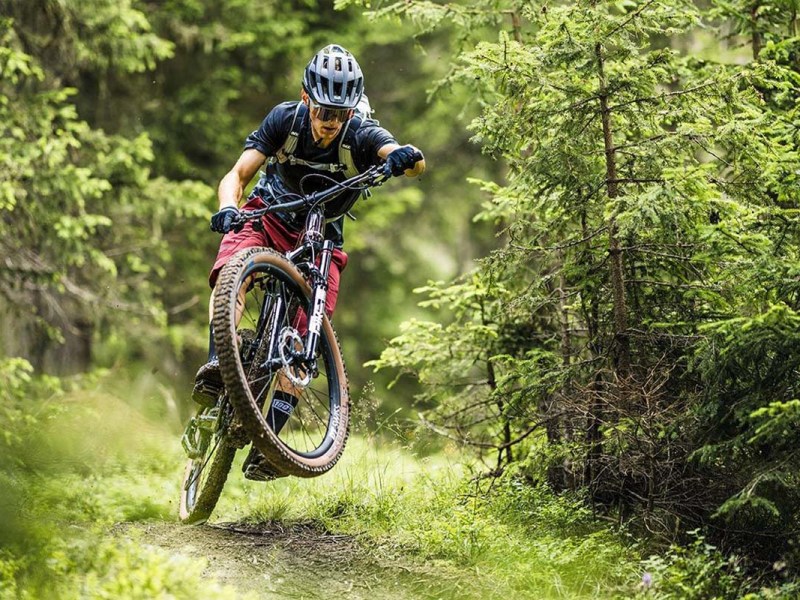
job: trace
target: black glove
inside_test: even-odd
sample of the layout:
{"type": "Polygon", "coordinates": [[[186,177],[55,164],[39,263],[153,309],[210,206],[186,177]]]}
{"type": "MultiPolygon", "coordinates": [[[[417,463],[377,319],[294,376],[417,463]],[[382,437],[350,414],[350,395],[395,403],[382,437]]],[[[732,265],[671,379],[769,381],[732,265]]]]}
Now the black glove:
{"type": "Polygon", "coordinates": [[[234,222],[239,214],[238,208],[231,206],[226,206],[221,209],[212,215],[210,222],[210,229],[215,232],[223,234],[226,234],[234,228],[234,222]]]}
{"type": "Polygon", "coordinates": [[[424,158],[421,152],[411,146],[407,145],[395,149],[386,157],[386,169],[394,176],[399,176],[404,174],[405,170],[413,169],[417,162],[424,158]]]}

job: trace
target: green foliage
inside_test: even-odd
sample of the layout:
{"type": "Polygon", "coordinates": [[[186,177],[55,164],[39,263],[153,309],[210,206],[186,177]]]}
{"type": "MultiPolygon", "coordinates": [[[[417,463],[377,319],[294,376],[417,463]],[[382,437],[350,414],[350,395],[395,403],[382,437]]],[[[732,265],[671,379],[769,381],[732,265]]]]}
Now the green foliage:
{"type": "Polygon", "coordinates": [[[640,597],[698,599],[731,599],[740,598],[746,589],[741,567],[735,558],[727,558],[695,531],[695,540],[687,546],[672,546],[665,554],[652,556],[643,562],[643,566],[649,577],[648,591],[640,597]]]}
{"type": "Polygon", "coordinates": [[[736,42],[750,46],[754,58],[758,58],[764,44],[782,40],[788,37],[793,37],[797,35],[797,17],[800,4],[795,0],[770,0],[766,1],[740,0],[715,0],[712,4],[711,16],[731,23],[735,33],[743,37],[736,42]]]}
{"type": "MultiPolygon", "coordinates": [[[[795,597],[800,589],[796,583],[786,583],[773,587],[763,585],[748,577],[741,558],[734,556],[726,556],[710,543],[697,531],[691,531],[690,535],[693,540],[684,546],[673,545],[660,555],[653,555],[642,561],[643,576],[633,592],[624,596],[638,599],[725,600],[743,599],[747,600],[774,599],[788,600],[795,597]]],[[[784,567],[778,564],[778,571],[784,567]]]]}
{"type": "MultiPolygon", "coordinates": [[[[80,119],[72,102],[77,90],[53,85],[40,60],[22,50],[32,32],[20,23],[6,19],[2,24],[0,67],[5,74],[0,91],[0,115],[3,132],[0,153],[4,164],[0,195],[5,199],[0,205],[3,216],[0,228],[4,255],[9,257],[0,273],[2,302],[15,318],[16,344],[7,350],[28,354],[39,368],[45,365],[49,347],[48,336],[64,344],[77,336],[83,345],[91,344],[92,332],[110,324],[116,327],[138,318],[164,323],[165,317],[158,280],[166,275],[164,264],[170,257],[164,226],[170,219],[200,218],[201,212],[183,199],[179,206],[177,194],[190,192],[197,197],[210,196],[210,189],[196,184],[183,184],[150,179],[149,163],[154,160],[153,146],[146,133],[130,137],[108,134],[80,119]]],[[[131,48],[108,49],[107,58],[122,53],[146,67],[149,42],[145,38],[131,48]]],[[[69,13],[69,18],[85,18],[105,32],[99,23],[112,8],[106,3],[106,13],[69,13]]],[[[91,43],[87,36],[82,43],[91,43]]]]}
{"type": "Polygon", "coordinates": [[[760,530],[777,533],[796,526],[800,502],[797,492],[799,483],[796,468],[800,438],[796,381],[794,374],[800,369],[798,361],[800,320],[796,312],[785,304],[772,305],[763,313],[716,323],[708,327],[709,339],[700,355],[703,361],[700,365],[710,386],[707,410],[712,411],[714,426],[707,435],[711,438],[696,454],[701,465],[710,470],[726,469],[729,486],[732,482],[739,489],[718,508],[716,515],[738,526],[758,526],[760,530]]]}
{"type": "Polygon", "coordinates": [[[498,467],[522,457],[525,468],[559,487],[588,486],[599,504],[615,506],[623,518],[637,512],[646,528],[668,534],[682,523],[717,519],[733,542],[735,530],[769,532],[764,545],[744,535],[735,542],[774,560],[797,530],[796,421],[797,340],[798,176],[796,14],[795,3],[717,3],[709,10],[682,0],[560,3],[539,7],[512,2],[402,3],[374,6],[379,14],[403,15],[427,32],[446,22],[461,32],[463,42],[444,81],[471,87],[482,111],[469,127],[485,153],[508,163],[503,183],[477,181],[489,197],[478,219],[504,227],[504,246],[486,258],[468,281],[456,280],[427,291],[442,310],[444,323],[410,321],[375,365],[400,369],[431,385],[420,397],[434,407],[425,416],[438,432],[498,453],[498,467]],[[697,32],[719,26],[734,13],[758,30],[757,62],[726,62],[686,47],[684,39],[704,40],[697,32]],[[471,302],[483,289],[500,291],[489,303],[471,302]],[[480,28],[489,22],[499,29],[491,38],[480,28]],[[551,450],[538,453],[544,440],[551,450]]]}
{"type": "Polygon", "coordinates": [[[148,598],[162,597],[189,598],[201,591],[204,598],[241,598],[204,575],[205,563],[170,554],[144,544],[132,527],[123,539],[109,534],[108,528],[119,522],[174,518],[173,497],[177,497],[177,444],[172,433],[154,426],[122,401],[97,389],[104,379],[86,376],[66,381],[36,375],[27,361],[16,359],[0,362],[0,421],[2,425],[0,444],[0,505],[3,515],[0,531],[0,598],[66,598],[103,597],[148,598]]]}

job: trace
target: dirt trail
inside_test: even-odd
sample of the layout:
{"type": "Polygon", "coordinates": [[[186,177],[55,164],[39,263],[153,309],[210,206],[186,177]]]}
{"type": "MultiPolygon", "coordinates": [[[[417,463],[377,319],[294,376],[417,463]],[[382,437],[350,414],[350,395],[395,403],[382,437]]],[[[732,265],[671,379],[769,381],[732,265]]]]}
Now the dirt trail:
{"type": "Polygon", "coordinates": [[[171,552],[193,557],[203,557],[208,561],[207,573],[221,583],[266,599],[285,598],[295,599],[340,598],[373,600],[407,598],[463,598],[470,595],[456,580],[432,573],[423,568],[400,565],[389,557],[378,556],[350,536],[330,534],[311,524],[266,523],[258,526],[229,523],[190,527],[172,523],[136,524],[143,533],[143,541],[171,552]]]}

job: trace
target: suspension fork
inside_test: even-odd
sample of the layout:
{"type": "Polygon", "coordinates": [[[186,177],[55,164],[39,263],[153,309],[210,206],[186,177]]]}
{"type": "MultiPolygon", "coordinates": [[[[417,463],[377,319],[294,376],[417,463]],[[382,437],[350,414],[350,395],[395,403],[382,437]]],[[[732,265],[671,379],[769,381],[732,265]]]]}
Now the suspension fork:
{"type": "Polygon", "coordinates": [[[256,339],[260,341],[255,351],[254,361],[263,362],[262,367],[272,368],[271,359],[277,354],[276,350],[280,342],[280,326],[284,319],[286,308],[284,298],[277,286],[283,285],[273,283],[269,290],[265,289],[265,297],[260,309],[256,335],[256,339]]]}
{"type": "Polygon", "coordinates": [[[311,364],[316,355],[317,347],[320,341],[328,288],[328,279],[334,246],[332,241],[326,239],[322,245],[322,249],[320,253],[320,265],[317,273],[312,275],[312,292],[308,309],[308,329],[304,359],[307,364],[311,364]]]}

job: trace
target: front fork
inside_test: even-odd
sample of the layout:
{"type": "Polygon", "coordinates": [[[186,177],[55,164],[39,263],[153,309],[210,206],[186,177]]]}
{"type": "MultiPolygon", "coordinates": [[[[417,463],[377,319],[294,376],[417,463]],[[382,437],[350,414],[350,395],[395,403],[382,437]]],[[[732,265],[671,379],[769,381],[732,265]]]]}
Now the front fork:
{"type": "Polygon", "coordinates": [[[320,339],[325,310],[328,287],[328,280],[333,250],[333,242],[329,240],[324,240],[320,256],[320,264],[318,272],[312,274],[312,294],[308,309],[309,314],[307,339],[306,339],[304,360],[308,365],[314,360],[320,339]]]}
{"type": "MultiPolygon", "coordinates": [[[[321,337],[328,287],[328,281],[334,246],[332,241],[324,240],[321,244],[321,249],[319,253],[319,267],[315,266],[313,258],[308,264],[308,275],[311,285],[311,296],[306,310],[308,327],[302,354],[298,353],[294,355],[308,366],[313,366],[321,337]]],[[[287,254],[288,260],[295,262],[303,252],[307,251],[307,245],[287,254]]],[[[276,356],[271,351],[270,356],[276,356]]],[[[275,366],[280,366],[277,362],[275,366]]]]}

